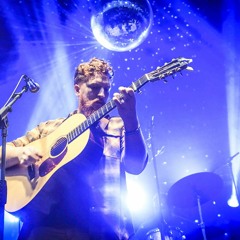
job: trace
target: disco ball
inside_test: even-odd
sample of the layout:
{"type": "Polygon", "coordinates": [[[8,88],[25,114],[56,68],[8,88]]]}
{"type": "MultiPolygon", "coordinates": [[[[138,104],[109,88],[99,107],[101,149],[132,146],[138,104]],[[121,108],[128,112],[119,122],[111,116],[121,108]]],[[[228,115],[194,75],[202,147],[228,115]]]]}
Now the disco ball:
{"type": "Polygon", "coordinates": [[[95,13],[91,18],[91,26],[93,34],[96,39],[101,45],[110,50],[121,52],[130,50],[138,46],[145,40],[149,33],[150,28],[152,24],[153,17],[152,10],[151,6],[147,0],[145,0],[140,3],[142,4],[132,1],[113,1],[109,2],[103,6],[100,11],[95,13]]]}

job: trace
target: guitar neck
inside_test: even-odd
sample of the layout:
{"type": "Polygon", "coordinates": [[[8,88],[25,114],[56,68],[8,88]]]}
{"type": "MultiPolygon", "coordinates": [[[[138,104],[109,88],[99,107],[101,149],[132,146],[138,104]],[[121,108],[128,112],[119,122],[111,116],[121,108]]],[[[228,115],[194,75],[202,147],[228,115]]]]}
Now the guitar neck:
{"type": "MultiPolygon", "coordinates": [[[[178,59],[173,59],[170,63],[166,63],[163,67],[159,67],[155,70],[151,72],[144,75],[136,81],[132,83],[129,87],[133,89],[135,93],[136,92],[139,92],[139,89],[148,82],[166,78],[166,77],[174,74],[175,73],[179,72],[184,69],[190,70],[194,70],[190,67],[188,67],[188,63],[192,62],[192,59],[180,58],[176,58],[178,59]]],[[[84,121],[77,127],[68,134],[68,141],[72,141],[89,128],[95,123],[105,116],[116,107],[115,101],[111,100],[93,113],[84,121]]]]}

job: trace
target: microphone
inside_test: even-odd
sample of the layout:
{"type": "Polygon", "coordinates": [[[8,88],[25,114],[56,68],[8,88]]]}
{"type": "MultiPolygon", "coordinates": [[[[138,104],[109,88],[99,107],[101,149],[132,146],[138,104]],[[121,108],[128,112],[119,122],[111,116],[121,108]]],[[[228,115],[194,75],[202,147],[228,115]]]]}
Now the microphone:
{"type": "Polygon", "coordinates": [[[39,84],[34,81],[34,80],[30,78],[26,75],[23,75],[23,77],[27,84],[30,91],[30,92],[34,93],[38,92],[40,88],[39,84]]]}

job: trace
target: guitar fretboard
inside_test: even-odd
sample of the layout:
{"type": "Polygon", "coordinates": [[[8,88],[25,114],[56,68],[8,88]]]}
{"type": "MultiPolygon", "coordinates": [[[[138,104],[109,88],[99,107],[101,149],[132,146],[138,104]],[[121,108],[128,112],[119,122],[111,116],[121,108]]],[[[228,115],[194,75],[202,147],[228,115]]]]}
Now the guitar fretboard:
{"type": "MultiPolygon", "coordinates": [[[[132,85],[128,86],[134,90],[134,92],[139,92],[139,89],[149,81],[153,81],[157,79],[164,79],[168,76],[172,75],[177,72],[179,72],[184,69],[191,70],[190,67],[188,69],[188,64],[193,61],[191,60],[193,59],[180,58],[176,58],[178,59],[174,59],[169,63],[165,64],[164,66],[160,67],[153,71],[149,73],[144,75],[139,79],[131,84],[132,85]]],[[[93,113],[84,121],[77,127],[70,132],[67,136],[68,142],[72,141],[80,135],[95,123],[105,116],[106,115],[116,107],[115,101],[111,100],[93,113]]]]}
{"type": "MultiPolygon", "coordinates": [[[[116,107],[116,105],[112,98],[110,101],[101,107],[96,111],[93,113],[84,121],[78,126],[70,132],[67,136],[68,142],[72,142],[75,139],[90,127],[95,123],[105,116],[116,107]]],[[[129,87],[132,88],[136,93],[147,81],[147,76],[145,75],[139,79],[131,84],[129,87]]]]}

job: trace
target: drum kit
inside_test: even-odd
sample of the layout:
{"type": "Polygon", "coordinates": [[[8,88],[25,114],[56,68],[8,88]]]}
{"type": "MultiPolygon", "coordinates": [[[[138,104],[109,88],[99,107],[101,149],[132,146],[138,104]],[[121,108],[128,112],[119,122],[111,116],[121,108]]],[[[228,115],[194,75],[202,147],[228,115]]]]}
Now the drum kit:
{"type": "MultiPolygon", "coordinates": [[[[167,197],[167,202],[170,207],[174,207],[183,209],[188,208],[197,207],[200,222],[199,225],[203,240],[207,240],[207,237],[202,209],[202,205],[208,202],[215,200],[223,187],[223,182],[220,176],[214,172],[199,172],[194,174],[189,175],[181,179],[171,186],[168,192],[167,197]]],[[[161,212],[158,222],[158,227],[150,230],[147,233],[144,240],[183,240],[187,239],[185,235],[181,229],[177,227],[173,227],[169,226],[163,218],[162,214],[161,212]]],[[[161,194],[159,182],[160,178],[157,169],[157,163],[156,156],[164,152],[163,146],[158,154],[152,154],[153,166],[155,177],[159,203],[161,194]]],[[[232,160],[240,154],[240,152],[238,152],[226,160],[225,166],[229,167],[231,175],[231,179],[235,189],[237,197],[240,199],[240,194],[238,191],[234,178],[232,170],[232,160]]],[[[150,140],[152,152],[153,153],[155,152],[155,148],[153,139],[154,133],[154,115],[152,118],[150,130],[150,140]]]]}
{"type": "MultiPolygon", "coordinates": [[[[188,208],[197,207],[200,221],[199,226],[201,229],[202,239],[207,240],[207,235],[205,230],[205,226],[204,219],[202,211],[202,205],[210,201],[214,201],[217,197],[221,190],[223,186],[223,182],[221,178],[218,174],[211,172],[200,172],[185,177],[176,182],[168,191],[167,200],[169,206],[183,209],[188,208]]],[[[166,226],[164,226],[164,235],[161,231],[161,227],[153,229],[147,232],[146,236],[146,240],[182,240],[187,239],[183,232],[178,228],[168,226],[166,235],[166,226]]],[[[166,225],[166,223],[163,224],[166,225]]]]}
{"type": "Polygon", "coordinates": [[[220,176],[215,173],[211,172],[199,172],[201,173],[196,173],[185,177],[181,179],[173,185],[170,189],[168,193],[168,201],[170,205],[181,208],[197,207],[200,221],[199,225],[202,232],[203,240],[207,240],[207,239],[201,205],[208,202],[208,201],[215,200],[223,186],[223,182],[220,176]]]}

